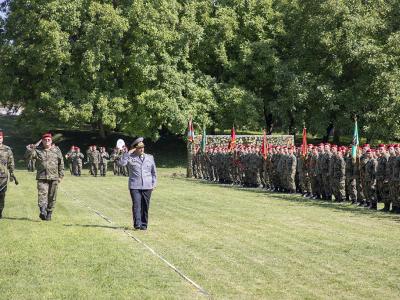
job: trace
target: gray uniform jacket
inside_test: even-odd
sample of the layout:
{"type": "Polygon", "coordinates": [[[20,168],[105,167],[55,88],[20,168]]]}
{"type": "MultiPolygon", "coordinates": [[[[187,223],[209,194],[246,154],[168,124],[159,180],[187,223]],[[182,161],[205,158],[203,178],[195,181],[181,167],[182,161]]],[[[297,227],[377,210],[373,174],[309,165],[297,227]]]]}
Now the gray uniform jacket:
{"type": "Polygon", "coordinates": [[[153,189],[156,185],[157,177],[156,172],[156,168],[153,156],[149,154],[144,154],[143,162],[140,157],[135,154],[124,153],[122,157],[120,158],[119,163],[122,166],[128,166],[129,176],[128,185],[129,183],[129,189],[139,189],[146,190],[153,189]]]}

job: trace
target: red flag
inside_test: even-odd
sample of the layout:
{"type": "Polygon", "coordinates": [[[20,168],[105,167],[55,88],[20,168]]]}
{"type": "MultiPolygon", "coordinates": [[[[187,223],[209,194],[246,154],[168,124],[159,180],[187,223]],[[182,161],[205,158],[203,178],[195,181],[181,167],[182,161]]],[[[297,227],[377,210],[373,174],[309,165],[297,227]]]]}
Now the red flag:
{"type": "Polygon", "coordinates": [[[267,131],[263,130],[263,134],[262,151],[262,155],[265,161],[267,159],[268,153],[268,144],[266,136],[266,132],[267,131]]]}
{"type": "Polygon", "coordinates": [[[230,149],[228,150],[232,150],[235,149],[236,145],[236,135],[234,125],[231,130],[231,138],[228,148],[230,149]]]}
{"type": "Polygon", "coordinates": [[[307,138],[306,128],[304,126],[303,130],[302,141],[301,153],[304,158],[306,156],[308,151],[307,138]]]}
{"type": "Polygon", "coordinates": [[[188,132],[187,137],[189,142],[193,142],[194,140],[194,130],[192,120],[192,119],[191,117],[188,123],[188,132]]]}

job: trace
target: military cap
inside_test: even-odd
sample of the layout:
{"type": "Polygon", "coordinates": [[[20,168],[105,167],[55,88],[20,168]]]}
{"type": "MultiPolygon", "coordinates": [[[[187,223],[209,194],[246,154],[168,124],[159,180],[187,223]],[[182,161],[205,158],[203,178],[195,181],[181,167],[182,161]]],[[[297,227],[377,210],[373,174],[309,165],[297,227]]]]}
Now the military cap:
{"type": "Polygon", "coordinates": [[[144,138],[142,137],[137,137],[139,138],[135,139],[131,145],[132,148],[138,148],[136,147],[140,148],[144,147],[144,143],[143,142],[144,138]]]}

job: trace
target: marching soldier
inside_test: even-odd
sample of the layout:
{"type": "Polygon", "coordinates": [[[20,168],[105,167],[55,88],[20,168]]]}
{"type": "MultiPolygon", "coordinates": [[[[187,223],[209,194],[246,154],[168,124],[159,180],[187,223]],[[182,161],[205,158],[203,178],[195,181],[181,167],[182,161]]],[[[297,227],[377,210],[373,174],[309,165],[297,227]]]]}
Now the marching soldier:
{"type": "Polygon", "coordinates": [[[0,130],[0,219],[1,219],[5,204],[5,197],[7,189],[8,178],[10,174],[10,181],[14,180],[14,162],[13,153],[10,147],[3,144],[4,137],[4,133],[0,130]]]}
{"type": "Polygon", "coordinates": [[[387,169],[389,168],[388,164],[389,156],[384,145],[379,145],[379,154],[377,171],[376,175],[377,183],[377,200],[384,202],[384,207],[381,211],[389,211],[390,209],[389,186],[389,182],[388,173],[387,169]]]}
{"type": "Polygon", "coordinates": [[[82,172],[82,168],[84,156],[83,153],[80,152],[80,148],[79,147],[75,147],[75,150],[73,154],[72,153],[72,158],[73,174],[76,176],[81,176],[82,172]]]}
{"type": "Polygon", "coordinates": [[[100,162],[99,160],[100,174],[102,176],[106,176],[107,170],[107,166],[109,158],[110,158],[108,153],[106,151],[105,147],[100,147],[100,162]]]}
{"type": "Polygon", "coordinates": [[[96,177],[97,177],[99,169],[100,156],[100,152],[96,149],[96,145],[92,145],[91,148],[90,152],[88,152],[89,158],[88,156],[90,166],[91,174],[92,175],[96,177]]]}
{"type": "Polygon", "coordinates": [[[30,145],[26,148],[30,149],[32,157],[36,159],[38,164],[37,167],[37,175],[36,175],[38,194],[38,204],[40,212],[39,217],[43,220],[50,221],[55,207],[58,184],[59,184],[64,176],[64,163],[61,151],[58,147],[52,144],[52,136],[49,132],[42,136],[41,143],[42,141],[42,147],[38,147],[35,145],[30,145]]]}

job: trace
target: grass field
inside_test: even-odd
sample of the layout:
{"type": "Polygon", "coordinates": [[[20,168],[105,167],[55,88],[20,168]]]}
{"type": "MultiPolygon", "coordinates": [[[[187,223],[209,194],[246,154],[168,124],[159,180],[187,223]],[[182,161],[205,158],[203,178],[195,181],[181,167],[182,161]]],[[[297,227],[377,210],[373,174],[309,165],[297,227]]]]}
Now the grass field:
{"type": "Polygon", "coordinates": [[[127,231],[148,245],[206,290],[214,299],[400,299],[400,218],[394,215],[372,212],[342,204],[309,201],[297,196],[269,194],[261,191],[230,188],[186,179],[181,176],[183,169],[159,168],[159,185],[153,194],[150,212],[150,226],[147,232],[131,230],[131,214],[126,178],[120,177],[93,178],[86,175],[81,178],[66,176],[60,187],[53,222],[39,221],[34,174],[17,170],[20,186],[10,185],[6,201],[5,218],[0,221],[0,299],[138,299],[180,298],[189,299],[205,297],[141,244],[129,237],[127,231]],[[112,219],[110,224],[87,206],[112,219]]]}

